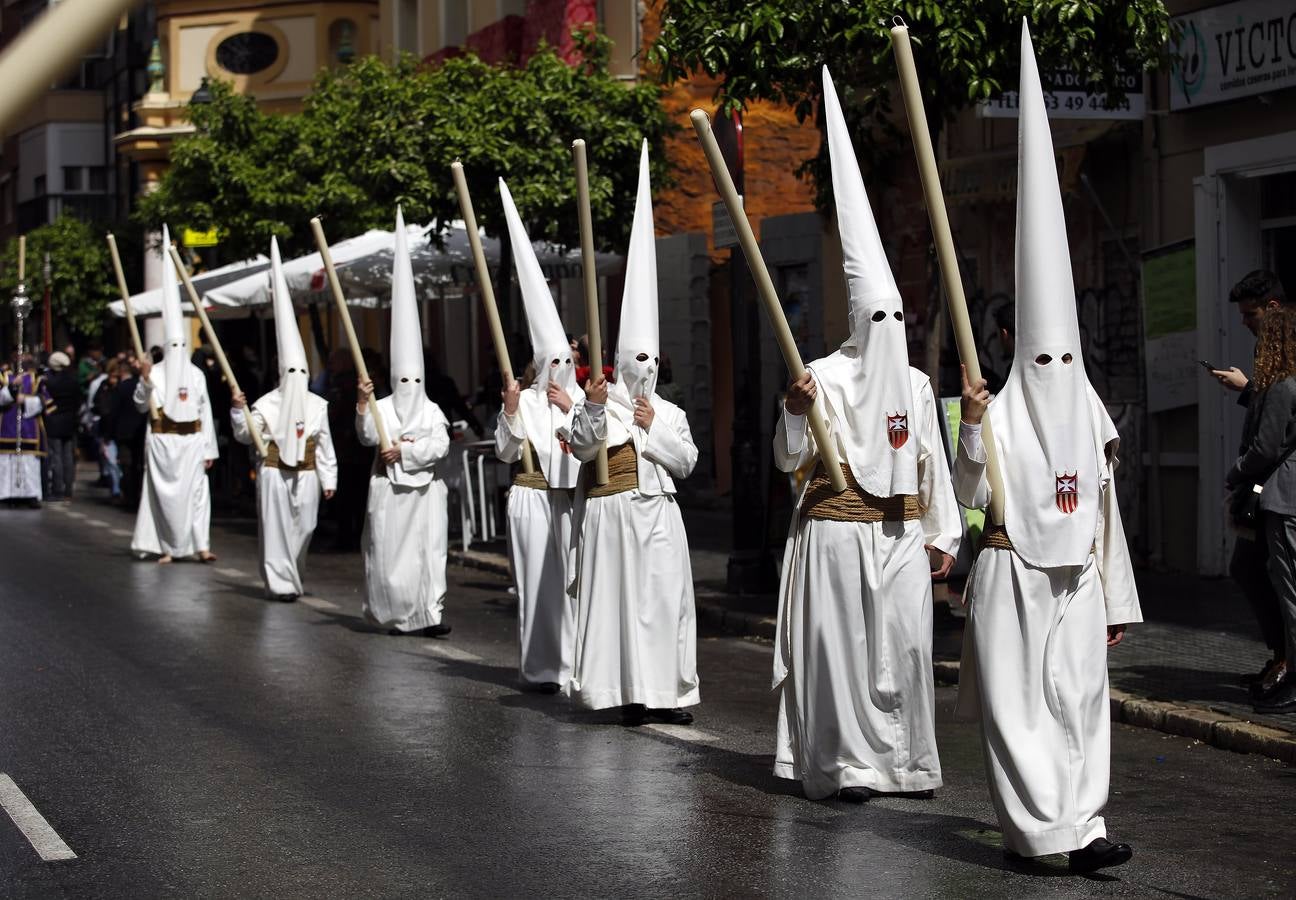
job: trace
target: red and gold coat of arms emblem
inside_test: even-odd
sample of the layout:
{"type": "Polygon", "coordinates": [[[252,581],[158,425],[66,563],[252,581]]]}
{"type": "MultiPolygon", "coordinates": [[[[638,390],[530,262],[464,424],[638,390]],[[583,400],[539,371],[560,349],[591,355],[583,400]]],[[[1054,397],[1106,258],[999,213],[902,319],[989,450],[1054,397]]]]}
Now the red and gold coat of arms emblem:
{"type": "Polygon", "coordinates": [[[909,434],[907,419],[907,412],[899,412],[895,414],[886,414],[887,432],[890,444],[895,450],[899,450],[907,441],[909,434]]]}
{"type": "Polygon", "coordinates": [[[1063,513],[1068,515],[1074,512],[1078,505],[1078,472],[1056,474],[1056,507],[1063,513]]]}

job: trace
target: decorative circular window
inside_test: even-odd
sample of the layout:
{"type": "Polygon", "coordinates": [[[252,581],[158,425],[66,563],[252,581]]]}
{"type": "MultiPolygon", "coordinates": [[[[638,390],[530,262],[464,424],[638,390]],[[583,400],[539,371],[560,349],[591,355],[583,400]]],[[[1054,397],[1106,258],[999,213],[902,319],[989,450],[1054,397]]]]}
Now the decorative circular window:
{"type": "Polygon", "coordinates": [[[230,36],[221,41],[215,50],[215,60],[221,68],[235,75],[251,75],[268,69],[278,60],[280,51],[278,42],[272,35],[257,31],[245,31],[230,36]]]}

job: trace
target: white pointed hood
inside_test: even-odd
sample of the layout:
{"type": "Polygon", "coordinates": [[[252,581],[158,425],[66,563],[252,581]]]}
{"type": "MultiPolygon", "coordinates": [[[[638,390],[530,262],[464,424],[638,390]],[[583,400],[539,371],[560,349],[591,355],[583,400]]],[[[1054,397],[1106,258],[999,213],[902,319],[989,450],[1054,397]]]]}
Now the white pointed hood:
{"type": "Polygon", "coordinates": [[[264,419],[284,463],[294,467],[304,459],[307,439],[312,429],[308,363],[282,264],[277,239],[272,237],[271,254],[272,294],[278,356],[279,387],[257,402],[256,407],[264,419]]]}
{"type": "Polygon", "coordinates": [[[1026,20],[1022,20],[1018,192],[1016,247],[1016,336],[1013,366],[1003,390],[992,404],[990,417],[1003,465],[1006,529],[1020,558],[1037,567],[1082,566],[1093,546],[1098,520],[1105,445],[1118,436],[1113,425],[1094,395],[1085,372],[1062,200],[1042,88],[1026,20]]]}
{"type": "Polygon", "coordinates": [[[200,418],[199,391],[190,357],[188,325],[184,316],[180,298],[178,275],[169,251],[170,239],[168,227],[164,224],[162,228],[162,282],[163,354],[163,395],[160,401],[162,412],[171,420],[177,422],[191,422],[200,418]]]}
{"type": "Polygon", "coordinates": [[[838,353],[811,367],[823,396],[841,454],[858,483],[869,493],[881,497],[918,493],[918,439],[910,434],[919,424],[910,417],[916,414],[909,366],[903,306],[876,224],[836,90],[826,66],[823,70],[824,110],[835,204],[849,299],[850,335],[838,353]]]}
{"type": "MultiPolygon", "coordinates": [[[[406,230],[402,212],[399,206],[396,215],[395,247],[391,288],[391,325],[390,368],[393,403],[403,431],[410,431],[419,426],[427,398],[424,380],[424,362],[420,323],[406,230]]],[[[389,435],[394,440],[398,435],[389,435]]]]}
{"type": "Polygon", "coordinates": [[[521,393],[519,408],[528,439],[534,448],[542,470],[550,486],[557,488],[575,488],[580,464],[557,438],[557,429],[570,426],[572,413],[565,414],[548,402],[548,386],[552,382],[563,388],[574,402],[578,395],[573,355],[550,290],[522,221],[505,182],[500,178],[499,188],[530,333],[536,377],[532,385],[521,393]]]}
{"type": "Polygon", "coordinates": [[[632,397],[650,397],[654,394],[660,367],[657,266],[649,165],[648,145],[645,138],[642,145],[636,202],[627,254],[616,358],[616,384],[613,392],[622,403],[632,407],[632,397]],[[639,361],[636,356],[646,353],[647,361],[639,361]]]}

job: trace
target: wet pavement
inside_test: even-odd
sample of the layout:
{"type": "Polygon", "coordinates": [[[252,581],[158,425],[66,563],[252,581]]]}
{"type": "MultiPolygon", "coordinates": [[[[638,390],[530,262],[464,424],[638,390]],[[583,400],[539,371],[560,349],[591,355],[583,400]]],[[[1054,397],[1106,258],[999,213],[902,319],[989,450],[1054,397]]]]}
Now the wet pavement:
{"type": "Polygon", "coordinates": [[[16,825],[0,816],[0,897],[312,897],[481,896],[1290,897],[1296,887],[1296,771],[1264,757],[1232,754],[1179,737],[1114,725],[1113,796],[1106,813],[1113,836],[1136,845],[1134,862],[1106,876],[1069,878],[1060,862],[1040,876],[1017,873],[1003,866],[975,726],[952,721],[954,687],[938,688],[938,728],[946,785],[934,801],[877,800],[862,807],[808,801],[769,773],[775,703],[769,691],[770,645],[705,633],[698,646],[703,702],[694,729],[620,727],[613,716],[576,711],[562,699],[517,691],[515,605],[502,578],[452,568],[448,640],[388,637],[358,619],[362,562],[354,554],[312,556],[307,573],[312,596],[291,606],[263,601],[250,522],[215,531],[215,565],[134,563],[127,552],[131,515],[89,501],[34,511],[1,509],[0,649],[0,766],[78,858],[44,863],[16,825]]]}

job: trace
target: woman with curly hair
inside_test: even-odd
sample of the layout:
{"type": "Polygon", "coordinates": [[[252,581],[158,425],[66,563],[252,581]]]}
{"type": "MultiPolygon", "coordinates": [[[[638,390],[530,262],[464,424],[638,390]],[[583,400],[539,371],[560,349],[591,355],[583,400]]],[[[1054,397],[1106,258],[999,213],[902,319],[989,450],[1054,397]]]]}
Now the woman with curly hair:
{"type": "MultiPolygon", "coordinates": [[[[1296,660],[1296,459],[1292,459],[1296,449],[1296,311],[1284,307],[1271,310],[1264,317],[1258,339],[1253,383],[1256,394],[1249,407],[1243,433],[1242,452],[1226,478],[1226,486],[1235,493],[1255,490],[1258,494],[1259,526],[1269,552],[1268,573],[1279,600],[1285,632],[1286,662],[1296,660]]],[[[1258,713],[1296,713],[1296,676],[1281,663],[1283,674],[1258,699],[1254,707],[1258,713]]]]}

